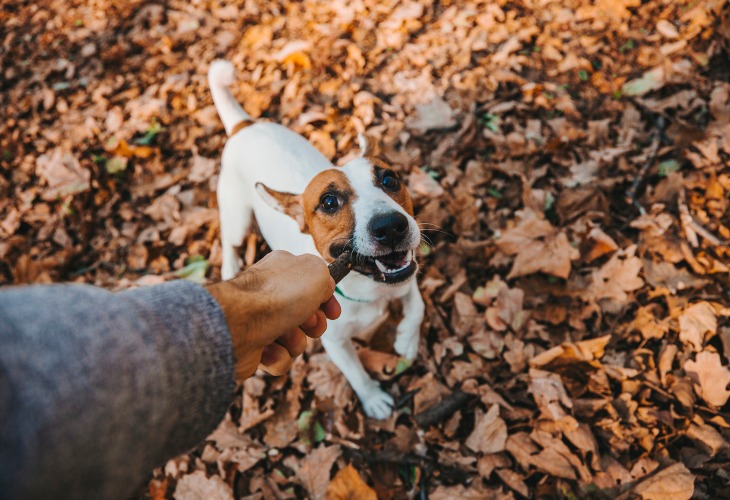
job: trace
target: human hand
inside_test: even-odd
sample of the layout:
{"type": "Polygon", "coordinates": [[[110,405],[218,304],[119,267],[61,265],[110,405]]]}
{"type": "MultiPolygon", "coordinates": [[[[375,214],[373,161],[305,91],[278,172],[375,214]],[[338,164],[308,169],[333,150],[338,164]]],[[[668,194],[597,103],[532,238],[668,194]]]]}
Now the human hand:
{"type": "Polygon", "coordinates": [[[282,375],[288,371],[296,357],[303,353],[307,345],[306,336],[317,339],[326,331],[327,319],[337,319],[341,312],[340,305],[333,296],[335,284],[330,276],[325,263],[321,258],[308,254],[296,256],[284,251],[274,251],[257,263],[230,280],[205,287],[222,307],[233,340],[237,378],[242,379],[250,377],[260,363],[266,371],[274,375],[282,375]]]}

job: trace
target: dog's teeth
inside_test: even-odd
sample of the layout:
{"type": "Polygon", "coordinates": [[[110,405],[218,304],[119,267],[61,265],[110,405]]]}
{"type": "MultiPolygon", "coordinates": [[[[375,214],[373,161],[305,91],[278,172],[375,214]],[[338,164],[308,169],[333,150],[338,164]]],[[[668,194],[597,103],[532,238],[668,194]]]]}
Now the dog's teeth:
{"type": "Polygon", "coordinates": [[[376,259],[375,260],[376,266],[377,266],[379,270],[383,273],[386,273],[388,270],[386,266],[380,261],[376,259]]]}
{"type": "Polygon", "coordinates": [[[413,250],[409,250],[406,255],[405,261],[408,263],[410,263],[413,259],[413,250]]]}

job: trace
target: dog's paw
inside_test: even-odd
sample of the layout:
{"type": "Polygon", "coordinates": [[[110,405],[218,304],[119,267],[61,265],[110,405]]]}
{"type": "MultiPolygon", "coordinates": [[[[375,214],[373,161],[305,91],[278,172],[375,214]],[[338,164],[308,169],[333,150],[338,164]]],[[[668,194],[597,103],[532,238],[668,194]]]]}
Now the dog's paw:
{"type": "Polygon", "coordinates": [[[394,403],[393,398],[379,387],[375,386],[368,390],[367,393],[360,397],[361,402],[365,412],[369,417],[381,420],[388,418],[392,414],[394,403]]]}
{"type": "Polygon", "coordinates": [[[410,361],[414,360],[418,354],[419,335],[411,335],[399,332],[395,339],[394,348],[395,352],[404,358],[410,361]]]}

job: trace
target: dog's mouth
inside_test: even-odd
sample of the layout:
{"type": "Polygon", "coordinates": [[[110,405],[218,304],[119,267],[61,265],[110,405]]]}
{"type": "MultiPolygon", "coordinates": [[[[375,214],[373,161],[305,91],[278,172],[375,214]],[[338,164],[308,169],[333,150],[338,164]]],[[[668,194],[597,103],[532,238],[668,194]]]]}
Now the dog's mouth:
{"type": "Polygon", "coordinates": [[[393,284],[403,282],[412,276],[417,271],[417,266],[414,249],[413,250],[399,251],[377,256],[368,256],[352,251],[352,256],[353,270],[370,277],[376,281],[386,283],[393,284]]]}

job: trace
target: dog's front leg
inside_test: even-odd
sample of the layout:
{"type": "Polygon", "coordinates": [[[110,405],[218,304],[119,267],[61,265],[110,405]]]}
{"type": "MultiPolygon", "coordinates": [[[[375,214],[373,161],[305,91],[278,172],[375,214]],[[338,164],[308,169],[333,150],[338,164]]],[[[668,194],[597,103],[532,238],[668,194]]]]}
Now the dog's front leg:
{"type": "Polygon", "coordinates": [[[392,397],[380,388],[379,384],[368,375],[359,359],[355,348],[349,336],[338,335],[333,332],[327,332],[321,339],[323,345],[333,363],[339,368],[358,396],[367,415],[377,419],[384,419],[391,415],[394,402],[392,397]]]}
{"type": "Polygon", "coordinates": [[[394,348],[399,355],[409,360],[415,359],[418,351],[421,324],[424,316],[425,307],[416,280],[412,280],[410,287],[410,291],[402,298],[403,310],[403,318],[397,327],[394,348]]]}

